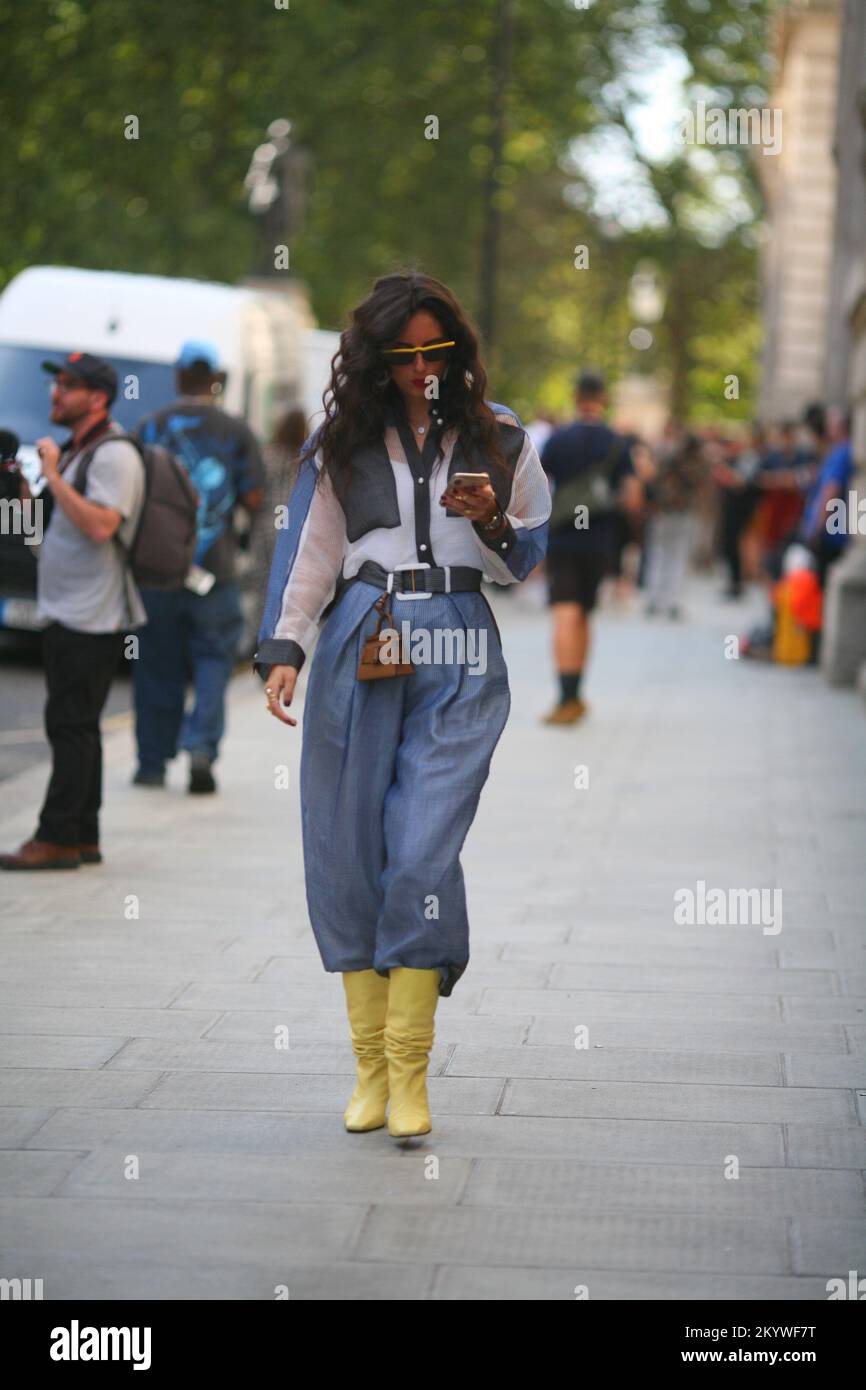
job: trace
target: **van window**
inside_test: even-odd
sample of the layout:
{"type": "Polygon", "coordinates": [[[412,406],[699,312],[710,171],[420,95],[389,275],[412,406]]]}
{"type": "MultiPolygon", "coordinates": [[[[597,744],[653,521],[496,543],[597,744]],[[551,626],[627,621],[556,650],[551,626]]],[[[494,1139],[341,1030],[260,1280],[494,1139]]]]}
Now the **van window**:
{"type": "MultiPolygon", "coordinates": [[[[49,422],[51,376],[40,368],[43,360],[61,362],[68,350],[25,347],[3,344],[0,348],[0,429],[12,430],[24,444],[31,444],[38,438],[48,434],[59,438],[68,435],[68,429],[49,422]]],[[[174,365],[109,356],[105,358],[117,369],[119,382],[118,395],[111,409],[112,417],[126,430],[132,429],[143,416],[175,399],[177,395],[174,365]],[[138,380],[138,399],[125,399],[126,379],[133,376],[138,380]]]]}

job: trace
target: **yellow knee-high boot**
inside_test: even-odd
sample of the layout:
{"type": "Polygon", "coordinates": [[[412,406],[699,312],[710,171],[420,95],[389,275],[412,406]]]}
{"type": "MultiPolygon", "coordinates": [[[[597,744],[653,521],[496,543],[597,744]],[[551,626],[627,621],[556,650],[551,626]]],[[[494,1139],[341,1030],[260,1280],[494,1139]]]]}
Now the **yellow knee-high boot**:
{"type": "Polygon", "coordinates": [[[388,1099],[388,1065],[384,1050],[384,1031],[390,980],[372,969],[342,973],[353,1047],[357,1060],[357,1084],[344,1114],[345,1129],[356,1132],[372,1130],[384,1126],[388,1099]]]}
{"type": "Polygon", "coordinates": [[[384,1035],[390,1096],[388,1129],[390,1135],[401,1138],[428,1133],[431,1129],[426,1083],[429,1054],[434,1038],[434,1017],[439,995],[440,973],[438,969],[420,969],[396,967],[390,970],[387,1014],[384,1035]]]}

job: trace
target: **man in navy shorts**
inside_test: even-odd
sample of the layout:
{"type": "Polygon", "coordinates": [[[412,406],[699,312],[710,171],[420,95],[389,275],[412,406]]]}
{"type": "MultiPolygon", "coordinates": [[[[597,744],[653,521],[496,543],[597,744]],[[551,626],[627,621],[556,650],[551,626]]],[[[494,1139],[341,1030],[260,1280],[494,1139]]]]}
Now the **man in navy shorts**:
{"type": "Polygon", "coordinates": [[[559,701],[543,722],[551,724],[573,724],[588,711],[581,695],[581,683],[589,645],[589,615],[595,607],[601,582],[613,569],[619,543],[621,514],[639,508],[643,491],[632,464],[629,441],[609,427],[603,418],[607,401],[604,379],[596,372],[583,370],[576,383],[577,420],[553,432],[545,446],[540,460],[554,488],[554,506],[546,563],[549,602],[552,610],[554,654],[560,686],[559,701]]]}

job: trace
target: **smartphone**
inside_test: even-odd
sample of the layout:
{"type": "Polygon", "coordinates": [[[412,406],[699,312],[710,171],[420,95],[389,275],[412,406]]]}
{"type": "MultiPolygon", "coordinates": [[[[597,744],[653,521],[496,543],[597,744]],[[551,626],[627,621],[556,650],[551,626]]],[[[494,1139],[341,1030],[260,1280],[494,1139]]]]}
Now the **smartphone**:
{"type": "Polygon", "coordinates": [[[448,487],[458,485],[468,490],[480,489],[490,482],[489,474],[483,473],[461,472],[455,472],[448,480],[448,487]]]}

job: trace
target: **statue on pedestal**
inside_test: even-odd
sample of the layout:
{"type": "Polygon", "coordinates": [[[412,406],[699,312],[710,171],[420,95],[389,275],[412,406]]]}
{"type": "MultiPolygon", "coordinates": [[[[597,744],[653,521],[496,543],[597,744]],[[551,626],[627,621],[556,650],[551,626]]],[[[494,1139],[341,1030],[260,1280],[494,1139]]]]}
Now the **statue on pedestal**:
{"type": "Polygon", "coordinates": [[[308,153],[291,138],[291,122],[282,118],[271,122],[267,129],[268,140],[255,149],[244,182],[249,210],[259,220],[259,239],[255,271],[256,276],[271,277],[284,274],[287,267],[287,259],[281,259],[279,248],[287,248],[303,224],[309,197],[313,162],[308,153]]]}

